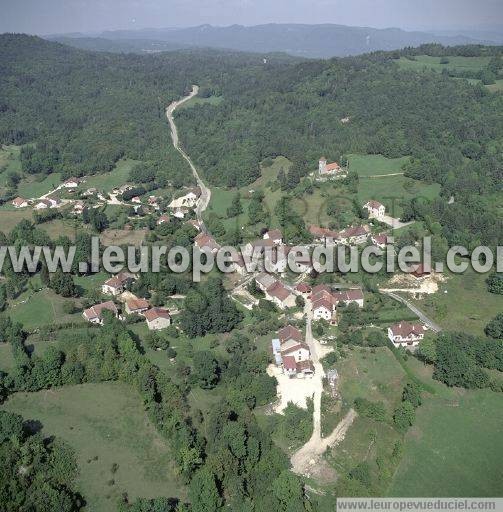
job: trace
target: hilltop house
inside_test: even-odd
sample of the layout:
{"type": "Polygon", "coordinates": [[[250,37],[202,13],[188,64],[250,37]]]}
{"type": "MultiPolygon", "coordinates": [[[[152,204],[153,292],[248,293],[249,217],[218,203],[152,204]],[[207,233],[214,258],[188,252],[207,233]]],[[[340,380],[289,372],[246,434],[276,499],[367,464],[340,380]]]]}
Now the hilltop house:
{"type": "Polygon", "coordinates": [[[77,188],[81,182],[85,181],[80,178],[72,177],[68,179],[61,185],[64,188],[68,188],[70,189],[77,188]]]}
{"type": "Polygon", "coordinates": [[[118,311],[116,306],[111,300],[106,302],[95,305],[90,308],[86,309],[83,313],[83,317],[88,321],[92,323],[102,325],[104,317],[103,313],[106,311],[110,311],[117,319],[118,315],[118,311]]]}
{"type": "Polygon", "coordinates": [[[150,305],[147,300],[143,299],[132,298],[132,299],[127,300],[125,306],[125,310],[127,314],[137,314],[141,315],[149,309],[150,305]]]}
{"type": "Polygon", "coordinates": [[[102,293],[106,294],[110,294],[114,296],[119,295],[124,292],[129,285],[135,280],[135,276],[128,272],[121,272],[116,275],[108,279],[102,286],[102,293]]]}
{"type": "Polygon", "coordinates": [[[381,203],[375,200],[370,200],[362,207],[367,210],[369,215],[369,218],[381,219],[385,214],[385,206],[381,203]]]}
{"type": "Polygon", "coordinates": [[[149,330],[160,330],[169,327],[171,324],[171,318],[168,310],[164,308],[155,307],[143,313],[146,319],[146,322],[149,330]]]}
{"type": "Polygon", "coordinates": [[[408,348],[417,346],[422,339],[424,339],[424,334],[427,328],[421,323],[400,322],[388,328],[388,337],[395,347],[404,347],[408,348]]]}
{"type": "Polygon", "coordinates": [[[20,208],[27,207],[29,203],[28,202],[27,200],[21,197],[17,197],[10,203],[16,208],[20,208]]]}

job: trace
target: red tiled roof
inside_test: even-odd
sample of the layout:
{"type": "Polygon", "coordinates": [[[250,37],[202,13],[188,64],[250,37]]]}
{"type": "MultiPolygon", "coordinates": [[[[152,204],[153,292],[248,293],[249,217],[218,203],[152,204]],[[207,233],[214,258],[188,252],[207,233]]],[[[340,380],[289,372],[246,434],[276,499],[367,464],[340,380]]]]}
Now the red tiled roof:
{"type": "Polygon", "coordinates": [[[366,208],[367,206],[373,209],[378,209],[383,206],[384,206],[383,204],[375,200],[370,200],[365,204],[366,208]]]}
{"type": "Polygon", "coordinates": [[[101,318],[103,311],[107,310],[110,311],[116,315],[118,312],[116,305],[111,301],[108,301],[103,303],[97,304],[85,310],[84,313],[87,319],[101,318]]]}
{"type": "Polygon", "coordinates": [[[335,162],[334,162],[326,165],[326,170],[328,171],[335,170],[339,170],[340,168],[339,164],[335,162]]]}
{"type": "Polygon", "coordinates": [[[296,370],[297,368],[296,362],[294,357],[292,356],[285,356],[281,359],[283,360],[283,365],[286,370],[296,370]]]}
{"type": "Polygon", "coordinates": [[[300,330],[290,325],[287,325],[278,331],[278,337],[282,343],[290,339],[301,342],[304,339],[300,330]]]}
{"type": "Polygon", "coordinates": [[[405,338],[412,334],[417,335],[424,333],[424,326],[420,323],[401,322],[396,324],[395,324],[390,327],[393,336],[400,336],[403,338],[405,338]]]}
{"type": "Polygon", "coordinates": [[[308,285],[304,283],[299,283],[295,288],[298,292],[303,293],[310,293],[311,291],[311,287],[308,285]]]}
{"type": "Polygon", "coordinates": [[[151,306],[150,305],[148,301],[144,299],[131,299],[126,301],[126,304],[129,310],[132,311],[143,310],[147,309],[151,306]]]}
{"type": "Polygon", "coordinates": [[[202,249],[207,248],[211,250],[218,249],[220,248],[219,244],[217,243],[213,237],[205,233],[200,233],[195,237],[194,241],[197,246],[202,249]]]}
{"type": "Polygon", "coordinates": [[[267,235],[269,239],[274,240],[279,240],[283,238],[283,236],[280,230],[276,229],[274,229],[266,232],[266,236],[267,235]]]}
{"type": "Polygon", "coordinates": [[[144,315],[147,321],[151,322],[159,318],[170,319],[170,315],[168,310],[167,309],[158,307],[155,307],[145,312],[144,315]]]}
{"type": "Polygon", "coordinates": [[[306,361],[301,361],[296,363],[296,368],[298,372],[302,372],[308,370],[309,370],[314,373],[314,366],[311,360],[304,360],[306,361]]]}
{"type": "Polygon", "coordinates": [[[283,351],[282,349],[282,354],[286,354],[287,355],[293,352],[295,352],[301,349],[303,349],[309,352],[309,348],[306,344],[302,343],[300,343],[296,345],[288,348],[283,351]]]}
{"type": "Polygon", "coordinates": [[[268,288],[267,289],[267,293],[271,296],[278,298],[281,302],[285,301],[290,295],[291,293],[281,282],[277,281],[268,288]]]}

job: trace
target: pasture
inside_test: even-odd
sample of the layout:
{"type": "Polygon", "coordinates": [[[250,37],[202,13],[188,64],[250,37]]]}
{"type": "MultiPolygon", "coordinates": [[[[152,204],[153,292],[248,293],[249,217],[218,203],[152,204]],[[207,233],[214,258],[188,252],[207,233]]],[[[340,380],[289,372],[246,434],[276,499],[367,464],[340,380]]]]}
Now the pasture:
{"type": "Polygon", "coordinates": [[[0,343],[0,371],[7,372],[14,368],[15,364],[12,352],[11,345],[8,343],[0,343]]]}
{"type": "Polygon", "coordinates": [[[474,57],[452,56],[447,57],[449,63],[441,64],[441,57],[436,57],[424,55],[420,56],[416,56],[414,61],[406,58],[407,57],[402,57],[396,61],[402,69],[423,70],[421,69],[428,68],[440,72],[444,69],[452,70],[461,72],[464,71],[476,72],[487,66],[490,60],[490,57],[474,57]]]}
{"type": "Polygon", "coordinates": [[[27,208],[16,210],[5,208],[0,208],[0,231],[7,234],[18,224],[21,220],[26,219],[33,221],[33,213],[31,209],[27,208]]]}
{"type": "Polygon", "coordinates": [[[16,393],[3,405],[4,409],[20,414],[26,419],[38,420],[42,423],[44,436],[55,435],[64,440],[75,450],[80,471],[77,486],[88,502],[88,509],[94,512],[107,512],[115,508],[115,504],[125,491],[132,500],[138,497],[174,496],[185,498],[183,484],[175,476],[169,448],[147,418],[139,396],[127,385],[120,383],[102,383],[72,386],[32,393],[16,393]],[[114,465],[118,465],[116,471],[111,470],[114,465]]]}
{"type": "Polygon", "coordinates": [[[131,170],[136,164],[140,163],[139,161],[130,159],[125,159],[118,161],[113,170],[109,172],[88,176],[84,185],[85,188],[95,188],[101,191],[108,192],[112,191],[113,189],[122,185],[129,181],[129,175],[131,170]]]}
{"type": "Polygon", "coordinates": [[[148,231],[142,229],[132,230],[107,229],[100,234],[100,241],[104,246],[119,245],[134,245],[138,246],[142,244],[148,231]]]}
{"type": "Polygon", "coordinates": [[[484,328],[490,320],[503,310],[501,295],[488,293],[485,281],[488,274],[477,274],[470,266],[464,274],[456,274],[446,273],[447,281],[439,284],[439,290],[435,295],[427,296],[422,300],[414,301],[420,309],[430,316],[444,328],[448,330],[456,330],[476,335],[483,335],[484,328]]]}
{"type": "Polygon", "coordinates": [[[42,175],[32,175],[25,178],[18,184],[17,191],[19,196],[29,199],[32,198],[38,198],[57,188],[61,183],[61,173],[53,173],[46,176],[42,175]]]}
{"type": "Polygon", "coordinates": [[[223,96],[212,96],[204,98],[202,97],[196,96],[179,106],[177,110],[179,111],[190,108],[207,105],[212,105],[217,106],[221,104],[223,100],[223,96]]]}
{"type": "Polygon", "coordinates": [[[349,170],[357,172],[360,178],[392,174],[401,173],[403,165],[408,162],[409,157],[404,157],[391,159],[380,155],[351,154],[347,156],[349,164],[349,170]]]}
{"type": "Polygon", "coordinates": [[[388,496],[426,496],[436,497],[451,496],[460,497],[503,496],[503,467],[501,463],[501,455],[503,451],[503,437],[500,432],[503,421],[503,395],[486,390],[468,391],[458,390],[451,400],[429,396],[417,411],[416,423],[410,430],[406,437],[404,454],[388,492],[388,496]]]}

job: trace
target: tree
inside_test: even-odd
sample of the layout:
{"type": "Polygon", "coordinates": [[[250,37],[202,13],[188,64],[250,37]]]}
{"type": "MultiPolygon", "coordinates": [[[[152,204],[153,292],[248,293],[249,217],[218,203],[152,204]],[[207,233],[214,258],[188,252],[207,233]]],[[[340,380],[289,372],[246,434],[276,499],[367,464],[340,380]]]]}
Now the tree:
{"type": "Polygon", "coordinates": [[[300,295],[297,295],[295,301],[295,303],[297,307],[302,308],[305,306],[305,302],[304,298],[300,295]]]}
{"type": "Polygon", "coordinates": [[[500,313],[494,318],[489,322],[485,328],[486,335],[492,338],[499,339],[503,339],[503,313],[500,313]]]}
{"type": "Polygon", "coordinates": [[[218,491],[215,476],[208,468],[204,467],[196,472],[190,484],[189,491],[189,495],[192,507],[192,512],[215,512],[221,508],[222,504],[222,499],[218,491]]]}
{"type": "Polygon", "coordinates": [[[297,512],[306,510],[304,503],[304,490],[300,478],[289,471],[282,471],[279,475],[272,483],[272,490],[273,494],[278,501],[278,507],[274,510],[281,511],[297,512]]]}
{"type": "Polygon", "coordinates": [[[402,400],[410,402],[414,408],[419,407],[422,403],[421,392],[421,388],[417,383],[413,382],[408,382],[403,390],[402,396],[402,400]]]}
{"type": "Polygon", "coordinates": [[[496,294],[503,295],[503,274],[496,273],[492,273],[486,280],[487,288],[490,293],[496,294]]]}
{"type": "Polygon", "coordinates": [[[431,364],[436,362],[437,358],[436,343],[433,337],[428,337],[424,338],[416,350],[415,354],[418,358],[427,363],[431,364]]]}
{"type": "Polygon", "coordinates": [[[193,375],[202,389],[212,389],[218,383],[219,377],[219,369],[217,361],[214,358],[212,352],[208,351],[199,351],[194,354],[193,361],[193,375]]]}
{"type": "Polygon", "coordinates": [[[50,282],[50,287],[58,294],[64,297],[73,297],[77,296],[77,289],[74,283],[73,278],[71,274],[65,273],[58,269],[52,276],[50,282]]]}
{"type": "Polygon", "coordinates": [[[396,427],[400,432],[404,432],[414,423],[415,419],[415,413],[413,405],[407,401],[403,401],[395,410],[393,416],[393,420],[396,427]]]}
{"type": "Polygon", "coordinates": [[[237,192],[233,198],[232,202],[228,209],[227,210],[227,216],[230,217],[235,217],[243,213],[243,208],[241,202],[241,196],[239,192],[237,192]]]}

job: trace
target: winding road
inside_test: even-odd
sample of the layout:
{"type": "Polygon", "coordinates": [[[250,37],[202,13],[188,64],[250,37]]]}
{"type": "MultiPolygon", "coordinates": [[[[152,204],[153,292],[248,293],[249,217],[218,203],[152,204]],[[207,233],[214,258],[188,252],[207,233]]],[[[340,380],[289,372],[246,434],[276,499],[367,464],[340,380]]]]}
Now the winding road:
{"type": "Polygon", "coordinates": [[[171,134],[173,145],[176,149],[188,163],[191,169],[197,183],[201,190],[201,195],[195,210],[196,216],[201,226],[201,230],[207,232],[202,215],[208,206],[211,196],[211,191],[204,183],[191,159],[181,147],[179,140],[178,132],[173,115],[176,109],[180,106],[196,96],[199,92],[199,88],[197,85],[193,85],[191,93],[187,96],[170,104],[166,109],[166,114],[171,130],[171,134]]]}

